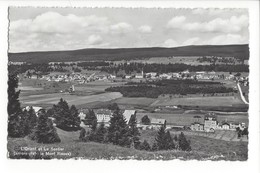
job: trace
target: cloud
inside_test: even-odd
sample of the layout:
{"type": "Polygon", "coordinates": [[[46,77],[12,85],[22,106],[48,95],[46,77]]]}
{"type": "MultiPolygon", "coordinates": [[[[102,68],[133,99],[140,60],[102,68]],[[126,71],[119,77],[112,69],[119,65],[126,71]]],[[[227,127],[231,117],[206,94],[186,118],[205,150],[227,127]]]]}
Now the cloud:
{"type": "Polygon", "coordinates": [[[88,41],[90,45],[97,45],[102,43],[103,41],[102,37],[98,35],[91,35],[88,37],[88,41]]]}
{"type": "Polygon", "coordinates": [[[179,28],[181,24],[182,24],[186,21],[186,17],[184,16],[175,16],[177,17],[173,17],[169,22],[168,20],[167,27],[170,28],[179,28]]]}
{"type": "Polygon", "coordinates": [[[212,38],[206,41],[204,41],[204,44],[214,45],[218,45],[233,44],[247,44],[248,42],[247,37],[236,34],[222,34],[224,35],[219,35],[212,38]]]}
{"type": "Polygon", "coordinates": [[[139,32],[144,33],[151,33],[152,32],[152,28],[150,26],[146,25],[143,25],[138,28],[139,32]]]}
{"type": "Polygon", "coordinates": [[[110,30],[112,33],[121,34],[125,34],[133,30],[132,24],[131,26],[130,24],[123,22],[113,25],[110,26],[110,30]]]}
{"type": "Polygon", "coordinates": [[[191,38],[185,41],[184,41],[182,45],[195,45],[199,43],[200,39],[199,37],[193,37],[195,38],[191,38]]]}
{"type": "Polygon", "coordinates": [[[175,47],[179,46],[178,42],[172,39],[168,39],[161,45],[164,47],[175,47]]]}
{"type": "Polygon", "coordinates": [[[246,15],[242,15],[238,17],[237,16],[233,16],[228,19],[217,18],[207,22],[187,22],[186,18],[183,16],[177,16],[171,19],[167,24],[167,28],[181,29],[184,30],[188,31],[207,32],[215,32],[230,33],[234,33],[242,31],[244,28],[248,27],[248,16],[246,15]]]}

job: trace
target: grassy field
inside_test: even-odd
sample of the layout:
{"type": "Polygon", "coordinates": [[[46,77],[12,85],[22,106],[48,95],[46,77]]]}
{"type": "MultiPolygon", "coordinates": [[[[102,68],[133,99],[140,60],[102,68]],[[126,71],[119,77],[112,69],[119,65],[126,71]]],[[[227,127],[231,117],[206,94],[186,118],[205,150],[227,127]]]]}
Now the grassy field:
{"type": "Polygon", "coordinates": [[[57,104],[60,98],[66,99],[65,100],[71,105],[73,104],[77,106],[82,104],[100,101],[100,102],[104,102],[119,98],[123,96],[120,93],[116,92],[110,92],[112,93],[107,93],[99,94],[95,95],[83,96],[72,95],[64,93],[45,94],[37,95],[33,95],[24,97],[20,97],[20,101],[25,105],[50,105],[57,104]]]}
{"type": "Polygon", "coordinates": [[[157,100],[160,100],[156,102],[153,106],[160,106],[175,105],[179,105],[198,106],[231,106],[235,104],[243,104],[243,103],[239,97],[231,96],[214,96],[210,97],[196,97],[178,98],[161,98],[157,100]]]}
{"type": "MultiPolygon", "coordinates": [[[[78,140],[79,132],[67,132],[57,129],[57,131],[61,139],[61,143],[51,144],[39,144],[27,138],[8,138],[8,142],[7,146],[8,152],[8,157],[13,158],[35,159],[39,158],[52,159],[50,158],[67,159],[71,158],[78,159],[126,159],[149,160],[153,159],[160,160],[166,160],[178,159],[187,160],[247,160],[247,142],[229,142],[218,140],[211,139],[203,137],[193,136],[186,136],[191,142],[192,152],[185,152],[176,150],[168,151],[147,152],[129,148],[125,148],[108,144],[103,144],[91,142],[81,142],[78,140]],[[36,149],[43,148],[51,153],[54,153],[54,155],[50,155],[46,152],[42,151],[43,156],[39,156],[39,151],[33,154],[29,152],[17,153],[21,151],[21,147],[36,147],[36,149]],[[63,151],[59,152],[50,152],[55,148],[63,151]],[[14,154],[19,154],[15,156],[14,154]]],[[[147,139],[150,144],[155,136],[157,132],[155,131],[142,131],[141,136],[142,134],[141,140],[147,139]]]]}
{"type": "MultiPolygon", "coordinates": [[[[141,121],[141,119],[144,115],[148,115],[149,118],[161,118],[166,119],[168,124],[179,125],[190,125],[195,121],[197,121],[197,119],[192,118],[195,116],[201,116],[200,122],[201,121],[202,123],[205,114],[184,114],[186,113],[181,114],[163,113],[148,113],[150,112],[144,113],[139,113],[138,111],[137,116],[137,121],[141,121]]],[[[248,126],[248,116],[245,112],[245,114],[228,115],[228,114],[221,115],[217,115],[217,120],[220,122],[227,120],[228,121],[243,122],[247,124],[248,126]]]]}

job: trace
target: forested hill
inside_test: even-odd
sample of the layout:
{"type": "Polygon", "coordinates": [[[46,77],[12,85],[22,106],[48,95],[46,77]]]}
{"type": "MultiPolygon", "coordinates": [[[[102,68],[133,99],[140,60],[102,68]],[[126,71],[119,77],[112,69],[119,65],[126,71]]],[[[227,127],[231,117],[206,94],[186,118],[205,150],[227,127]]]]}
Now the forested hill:
{"type": "Polygon", "coordinates": [[[243,45],[211,45],[191,46],[168,48],[153,47],[151,48],[131,48],[109,49],[85,49],[65,51],[57,51],[35,52],[11,53],[8,54],[9,58],[9,61],[20,62],[42,63],[45,62],[55,62],[78,61],[105,60],[122,60],[141,59],[153,57],[159,57],[182,56],[219,56],[236,57],[240,59],[249,59],[249,47],[247,43],[243,45]]]}

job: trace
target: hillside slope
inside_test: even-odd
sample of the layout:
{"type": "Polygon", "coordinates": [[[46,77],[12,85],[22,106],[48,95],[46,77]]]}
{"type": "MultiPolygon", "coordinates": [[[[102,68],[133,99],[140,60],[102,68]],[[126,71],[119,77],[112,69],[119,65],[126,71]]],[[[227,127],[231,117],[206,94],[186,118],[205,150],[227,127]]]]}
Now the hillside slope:
{"type": "Polygon", "coordinates": [[[170,48],[162,48],[158,47],[148,48],[131,48],[109,49],[86,49],[63,51],[57,51],[35,52],[11,53],[8,54],[9,58],[9,61],[22,62],[40,63],[47,62],[55,62],[78,61],[105,60],[109,61],[118,60],[143,59],[145,58],[156,57],[183,56],[219,56],[236,57],[240,59],[249,59],[249,48],[247,44],[244,45],[210,45],[194,46],[190,46],[170,48]]]}

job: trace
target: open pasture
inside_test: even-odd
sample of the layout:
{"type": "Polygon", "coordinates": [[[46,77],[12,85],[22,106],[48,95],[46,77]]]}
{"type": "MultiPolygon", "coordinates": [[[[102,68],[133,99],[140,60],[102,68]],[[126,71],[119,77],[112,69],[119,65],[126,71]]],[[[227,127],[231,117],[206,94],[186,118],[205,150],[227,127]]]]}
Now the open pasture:
{"type": "Polygon", "coordinates": [[[156,106],[162,106],[174,105],[178,105],[197,106],[231,106],[237,104],[243,104],[243,103],[240,98],[239,98],[235,96],[213,96],[211,97],[197,97],[171,98],[161,98],[157,99],[160,101],[157,101],[153,104],[151,105],[156,106]]]}
{"type": "Polygon", "coordinates": [[[78,105],[79,105],[87,103],[95,102],[99,101],[104,102],[119,98],[123,96],[120,93],[116,92],[112,92],[110,93],[104,93],[95,95],[83,96],[72,95],[64,93],[45,94],[37,95],[33,95],[19,98],[21,99],[22,104],[27,105],[32,105],[51,104],[57,104],[60,98],[62,98],[68,102],[68,104],[73,105],[71,104],[78,105]]]}

